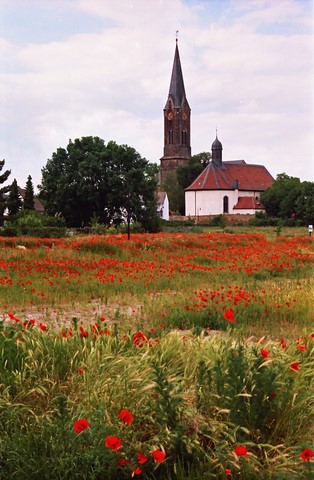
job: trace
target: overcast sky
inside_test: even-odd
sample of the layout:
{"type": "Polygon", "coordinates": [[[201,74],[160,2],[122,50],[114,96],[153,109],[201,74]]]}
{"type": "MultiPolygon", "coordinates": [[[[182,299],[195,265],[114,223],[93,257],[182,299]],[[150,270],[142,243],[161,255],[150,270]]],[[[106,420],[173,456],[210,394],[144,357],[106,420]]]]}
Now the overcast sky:
{"type": "Polygon", "coordinates": [[[191,108],[192,154],[210,151],[217,127],[219,138],[223,145],[223,160],[245,159],[247,163],[264,164],[273,176],[281,172],[314,182],[313,136],[313,0],[0,0],[0,109],[0,158],[6,159],[5,167],[12,170],[10,180],[15,179],[24,188],[28,174],[32,176],[35,187],[41,180],[41,169],[58,147],[66,147],[69,140],[89,135],[102,137],[106,143],[111,140],[134,147],[143,157],[158,164],[163,152],[163,111],[167,98],[175,48],[176,31],[179,31],[179,48],[186,93],[191,108]]]}

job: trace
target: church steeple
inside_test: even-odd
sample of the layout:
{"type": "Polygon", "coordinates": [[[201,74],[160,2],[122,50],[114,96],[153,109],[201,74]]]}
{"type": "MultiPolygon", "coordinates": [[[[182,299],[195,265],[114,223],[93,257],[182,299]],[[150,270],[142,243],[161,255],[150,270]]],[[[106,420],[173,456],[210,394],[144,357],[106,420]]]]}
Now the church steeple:
{"type": "Polygon", "coordinates": [[[183,78],[180,59],[178,47],[178,39],[176,39],[176,44],[175,53],[172,72],[169,93],[169,97],[171,97],[173,101],[175,107],[181,107],[182,101],[185,96],[185,91],[183,78]]]}
{"type": "Polygon", "coordinates": [[[164,155],[161,159],[160,172],[160,183],[163,184],[166,178],[170,175],[175,178],[175,171],[178,166],[186,164],[191,156],[190,135],[190,122],[191,110],[186,97],[178,45],[178,39],[176,39],[176,44],[168,98],[164,110],[164,155]]]}

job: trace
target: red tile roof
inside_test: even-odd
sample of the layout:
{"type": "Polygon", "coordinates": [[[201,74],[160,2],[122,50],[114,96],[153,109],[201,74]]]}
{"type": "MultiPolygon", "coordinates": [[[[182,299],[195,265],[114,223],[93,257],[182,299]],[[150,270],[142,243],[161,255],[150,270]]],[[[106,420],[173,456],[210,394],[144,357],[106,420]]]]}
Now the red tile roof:
{"type": "Polygon", "coordinates": [[[228,190],[237,188],[241,191],[263,191],[270,187],[274,180],[266,168],[262,165],[246,164],[244,160],[236,160],[232,161],[224,161],[222,167],[218,167],[212,161],[186,190],[188,191],[201,190],[228,190]]]}
{"type": "Polygon", "coordinates": [[[265,208],[261,202],[254,197],[252,196],[242,196],[244,197],[239,197],[238,200],[237,204],[232,208],[235,209],[250,209],[261,210],[265,210],[265,208]]]}

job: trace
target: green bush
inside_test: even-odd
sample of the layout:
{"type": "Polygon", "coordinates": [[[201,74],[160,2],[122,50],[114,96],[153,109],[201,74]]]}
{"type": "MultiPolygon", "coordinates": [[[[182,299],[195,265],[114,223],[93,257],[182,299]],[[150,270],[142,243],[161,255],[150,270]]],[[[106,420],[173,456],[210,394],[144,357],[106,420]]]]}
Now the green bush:
{"type": "Polygon", "coordinates": [[[269,217],[264,211],[260,211],[255,213],[255,217],[250,219],[248,223],[251,226],[256,226],[254,227],[263,226],[277,226],[278,222],[278,218],[274,217],[269,217]]]}
{"type": "Polygon", "coordinates": [[[217,226],[223,229],[226,227],[227,223],[225,215],[221,214],[220,214],[216,216],[209,222],[209,226],[217,226]]]}
{"type": "Polygon", "coordinates": [[[66,229],[64,219],[61,217],[52,217],[48,215],[29,210],[22,210],[8,221],[6,221],[4,226],[1,231],[1,236],[30,236],[42,238],[51,238],[53,237],[58,238],[66,236],[66,229]]]}

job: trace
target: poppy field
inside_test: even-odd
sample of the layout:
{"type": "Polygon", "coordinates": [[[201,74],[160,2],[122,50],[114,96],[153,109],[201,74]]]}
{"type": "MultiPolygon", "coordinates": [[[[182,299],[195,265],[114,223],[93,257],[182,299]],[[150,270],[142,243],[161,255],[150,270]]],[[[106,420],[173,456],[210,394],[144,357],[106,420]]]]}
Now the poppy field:
{"type": "Polygon", "coordinates": [[[223,233],[160,233],[155,235],[133,234],[130,241],[123,235],[82,235],[62,239],[0,238],[0,385],[0,479],[90,479],[95,480],[138,479],[208,479],[281,480],[312,479],[314,474],[314,385],[313,238],[305,236],[279,236],[272,238],[260,233],[233,234],[223,233]]]}

